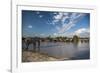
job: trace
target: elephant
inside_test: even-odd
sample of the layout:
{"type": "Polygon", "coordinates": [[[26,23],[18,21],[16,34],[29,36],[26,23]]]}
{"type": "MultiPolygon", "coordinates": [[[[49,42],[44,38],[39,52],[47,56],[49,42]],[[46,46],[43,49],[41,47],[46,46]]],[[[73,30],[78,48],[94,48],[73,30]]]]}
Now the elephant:
{"type": "Polygon", "coordinates": [[[27,38],[23,39],[25,38],[22,39],[26,45],[26,50],[28,50],[29,45],[32,44],[33,44],[33,50],[35,53],[37,47],[39,52],[40,50],[40,38],[36,37],[32,38],[27,38]]]}

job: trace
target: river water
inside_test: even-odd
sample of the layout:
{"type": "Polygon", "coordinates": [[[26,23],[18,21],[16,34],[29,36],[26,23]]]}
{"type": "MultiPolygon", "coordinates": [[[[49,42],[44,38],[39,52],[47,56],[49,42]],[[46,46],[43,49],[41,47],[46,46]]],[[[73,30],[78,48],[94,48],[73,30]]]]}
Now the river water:
{"type": "MultiPolygon", "coordinates": [[[[90,57],[90,49],[89,44],[90,43],[86,42],[81,43],[83,42],[76,43],[72,43],[58,42],[54,43],[56,42],[42,42],[40,45],[40,51],[41,53],[45,53],[49,55],[50,56],[56,57],[57,58],[72,59],[89,59],[90,57]]],[[[32,50],[33,47],[32,44],[29,46],[29,50],[32,50]]],[[[25,45],[24,42],[22,46],[25,48],[25,45]]]]}

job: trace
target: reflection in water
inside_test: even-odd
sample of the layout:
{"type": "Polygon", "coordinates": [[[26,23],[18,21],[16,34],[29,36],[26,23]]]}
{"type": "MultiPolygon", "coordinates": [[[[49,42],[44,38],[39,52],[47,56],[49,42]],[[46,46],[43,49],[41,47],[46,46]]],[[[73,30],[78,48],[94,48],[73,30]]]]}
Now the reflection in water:
{"type": "MultiPolygon", "coordinates": [[[[79,42],[77,43],[73,43],[69,42],[71,43],[66,42],[68,43],[62,42],[55,42],[57,43],[53,42],[42,42],[40,45],[40,51],[41,53],[45,53],[49,55],[50,56],[52,56],[57,58],[61,58],[68,59],[66,58],[75,59],[89,59],[90,55],[90,49],[89,51],[90,47],[89,49],[89,43],[84,42],[84,43],[79,42]]],[[[29,47],[29,50],[32,50],[32,46],[33,48],[32,43],[29,47]]],[[[25,47],[25,46],[24,42],[22,46],[25,47]]]]}

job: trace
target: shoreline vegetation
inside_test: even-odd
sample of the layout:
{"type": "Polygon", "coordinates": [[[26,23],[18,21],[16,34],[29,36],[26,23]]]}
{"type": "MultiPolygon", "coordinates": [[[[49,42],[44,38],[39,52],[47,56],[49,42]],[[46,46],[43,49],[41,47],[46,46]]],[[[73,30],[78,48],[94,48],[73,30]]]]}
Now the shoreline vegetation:
{"type": "MultiPolygon", "coordinates": [[[[48,54],[37,52],[29,51],[23,50],[22,53],[22,62],[37,62],[50,61],[63,61],[65,59],[63,58],[56,58],[52,56],[49,56],[48,54]]],[[[66,59],[68,59],[67,57],[66,59]]]]}
{"type": "Polygon", "coordinates": [[[83,42],[89,42],[90,38],[88,37],[80,37],[76,35],[75,35],[71,37],[62,36],[58,36],[54,37],[50,36],[46,37],[40,37],[36,36],[34,37],[22,37],[22,40],[24,40],[28,38],[29,39],[30,38],[31,39],[35,39],[40,41],[41,42],[80,42],[78,41],[83,42]]]}

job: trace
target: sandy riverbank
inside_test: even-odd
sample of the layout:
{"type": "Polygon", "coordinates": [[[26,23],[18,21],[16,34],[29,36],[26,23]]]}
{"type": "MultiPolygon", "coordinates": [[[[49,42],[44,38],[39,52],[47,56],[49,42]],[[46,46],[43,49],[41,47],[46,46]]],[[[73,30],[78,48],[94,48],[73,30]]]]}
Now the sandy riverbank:
{"type": "Polygon", "coordinates": [[[63,59],[59,59],[54,57],[49,56],[46,54],[41,53],[37,52],[27,51],[23,51],[22,54],[22,62],[35,62],[48,61],[61,61],[63,59]]]}

